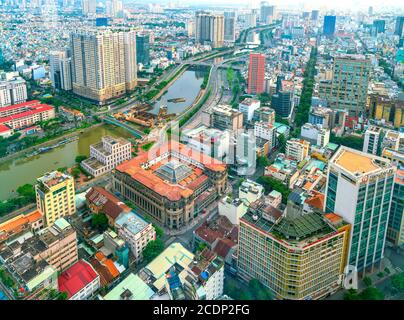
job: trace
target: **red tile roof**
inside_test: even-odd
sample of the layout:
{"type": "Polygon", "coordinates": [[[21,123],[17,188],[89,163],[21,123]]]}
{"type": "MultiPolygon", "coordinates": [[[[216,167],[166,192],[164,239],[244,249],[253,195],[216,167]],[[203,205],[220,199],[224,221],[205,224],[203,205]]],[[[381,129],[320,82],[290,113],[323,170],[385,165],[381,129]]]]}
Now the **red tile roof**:
{"type": "Polygon", "coordinates": [[[1,124],[0,125],[0,133],[5,132],[11,131],[13,129],[11,129],[5,125],[1,124]]]}
{"type": "Polygon", "coordinates": [[[215,253],[224,259],[226,258],[228,254],[232,247],[233,247],[236,245],[232,240],[228,239],[220,239],[217,243],[213,250],[215,253]]]}
{"type": "Polygon", "coordinates": [[[89,263],[84,260],[80,260],[63,272],[61,274],[58,278],[59,292],[67,292],[69,299],[93,281],[99,276],[89,263]]]}
{"type": "MultiPolygon", "coordinates": [[[[5,123],[13,120],[22,118],[30,116],[47,111],[54,109],[52,106],[45,104],[32,104],[34,105],[29,105],[27,106],[31,109],[26,111],[12,115],[5,117],[0,117],[0,123],[5,123]]],[[[15,106],[11,106],[11,107],[15,107],[18,105],[13,105],[15,106]]]]}
{"type": "Polygon", "coordinates": [[[132,210],[118,198],[103,188],[99,187],[94,187],[86,194],[86,198],[88,202],[102,208],[102,210],[105,214],[115,220],[122,212],[129,212],[132,210]]]}
{"type": "Polygon", "coordinates": [[[30,101],[25,102],[17,104],[16,104],[9,106],[1,108],[1,112],[17,109],[24,107],[33,107],[42,103],[38,100],[32,100],[30,101]]]}

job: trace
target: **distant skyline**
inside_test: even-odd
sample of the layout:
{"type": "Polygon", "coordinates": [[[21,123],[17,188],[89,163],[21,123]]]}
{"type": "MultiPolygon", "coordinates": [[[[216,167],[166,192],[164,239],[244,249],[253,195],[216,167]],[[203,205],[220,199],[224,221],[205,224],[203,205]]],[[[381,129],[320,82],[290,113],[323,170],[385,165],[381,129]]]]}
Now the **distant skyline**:
{"type": "MultiPolygon", "coordinates": [[[[366,9],[370,6],[373,6],[376,11],[395,7],[404,9],[404,5],[402,4],[402,0],[387,0],[380,2],[380,0],[340,0],[335,2],[320,0],[297,0],[271,0],[267,1],[270,5],[274,5],[282,8],[304,8],[308,10],[317,9],[344,9],[353,11],[366,9]]],[[[260,6],[261,0],[154,0],[149,3],[160,3],[165,4],[170,3],[175,3],[192,5],[227,6],[234,6],[245,7],[249,6],[255,8],[260,6]]],[[[127,3],[132,2],[131,0],[126,0],[127,3]]]]}

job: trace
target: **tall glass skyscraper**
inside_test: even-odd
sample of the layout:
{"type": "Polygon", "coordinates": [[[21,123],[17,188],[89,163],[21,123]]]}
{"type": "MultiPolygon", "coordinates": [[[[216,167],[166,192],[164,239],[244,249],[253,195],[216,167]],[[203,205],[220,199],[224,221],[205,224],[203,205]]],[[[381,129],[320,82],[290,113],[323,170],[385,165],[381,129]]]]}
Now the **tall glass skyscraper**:
{"type": "Polygon", "coordinates": [[[330,160],[329,164],[326,194],[325,212],[333,212],[343,217],[352,227],[348,257],[348,264],[356,267],[358,271],[366,272],[368,268],[374,269],[383,257],[390,210],[392,199],[395,170],[389,160],[342,146],[338,150],[330,160]]]}
{"type": "Polygon", "coordinates": [[[400,168],[397,172],[396,178],[395,178],[393,194],[387,235],[387,239],[395,244],[395,245],[400,246],[404,245],[404,168],[400,168]]]}
{"type": "Polygon", "coordinates": [[[136,53],[137,63],[141,63],[144,65],[148,65],[150,62],[150,38],[149,34],[137,34],[136,37],[136,53]]]}
{"type": "Polygon", "coordinates": [[[323,33],[325,36],[333,36],[335,32],[336,22],[336,16],[324,16],[324,20],[323,33]]]}

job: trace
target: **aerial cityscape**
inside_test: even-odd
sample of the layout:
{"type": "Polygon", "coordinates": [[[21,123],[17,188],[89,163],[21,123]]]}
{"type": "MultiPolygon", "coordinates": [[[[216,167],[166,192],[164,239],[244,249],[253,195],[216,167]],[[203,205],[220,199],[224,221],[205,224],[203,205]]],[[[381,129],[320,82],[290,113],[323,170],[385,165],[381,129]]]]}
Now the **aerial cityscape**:
{"type": "Polygon", "coordinates": [[[404,300],[404,4],[399,1],[341,1],[335,5],[324,1],[132,0],[0,0],[0,302],[15,300],[153,300],[164,306],[164,300],[236,301],[241,300],[404,300]]]}

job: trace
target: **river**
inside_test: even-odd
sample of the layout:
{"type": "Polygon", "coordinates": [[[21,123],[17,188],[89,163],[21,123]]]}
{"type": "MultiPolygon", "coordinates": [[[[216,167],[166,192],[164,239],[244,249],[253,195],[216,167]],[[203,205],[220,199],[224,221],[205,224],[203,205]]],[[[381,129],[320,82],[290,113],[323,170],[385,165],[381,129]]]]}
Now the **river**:
{"type": "Polygon", "coordinates": [[[104,135],[119,136],[126,138],[133,137],[130,133],[123,129],[110,125],[106,124],[94,128],[79,135],[79,139],[57,148],[49,152],[28,158],[19,158],[10,160],[0,164],[0,200],[4,200],[18,194],[14,191],[21,185],[28,183],[34,184],[36,179],[48,171],[63,167],[69,167],[75,164],[75,157],[78,155],[89,155],[89,146],[101,140],[104,135]]]}
{"type": "Polygon", "coordinates": [[[197,96],[201,88],[200,87],[203,82],[204,77],[206,73],[206,69],[201,67],[201,70],[186,70],[167,90],[156,102],[150,112],[154,114],[157,114],[161,106],[166,105],[168,108],[168,113],[180,113],[192,104],[197,96]],[[168,102],[167,100],[176,98],[184,98],[186,101],[177,103],[173,102],[168,102]]]}

